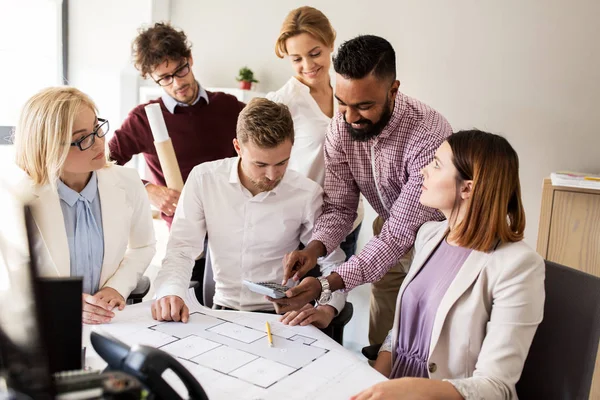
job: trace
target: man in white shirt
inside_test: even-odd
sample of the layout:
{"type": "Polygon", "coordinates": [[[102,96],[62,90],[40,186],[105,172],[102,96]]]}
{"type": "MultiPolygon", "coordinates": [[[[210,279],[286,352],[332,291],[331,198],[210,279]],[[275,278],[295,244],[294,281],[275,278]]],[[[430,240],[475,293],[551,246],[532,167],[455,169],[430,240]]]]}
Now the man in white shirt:
{"type": "MultiPolygon", "coordinates": [[[[189,176],[181,195],[172,226],[166,255],[156,281],[156,300],[152,306],[152,317],[158,320],[188,322],[189,311],[183,300],[190,281],[195,256],[201,252],[206,234],[210,235],[209,246],[215,283],[214,303],[216,308],[249,311],[274,311],[273,304],[262,295],[252,292],[242,284],[243,280],[258,282],[281,282],[284,274],[282,263],[284,256],[310,240],[314,222],[321,212],[323,192],[319,184],[292,170],[286,171],[294,139],[293,121],[287,106],[256,97],[240,113],[237,125],[237,138],[232,141],[238,157],[204,163],[195,167],[189,176]]],[[[326,327],[345,304],[345,295],[336,291],[327,304],[304,308],[302,312],[288,315],[284,322],[306,325],[311,323],[321,328],[326,327]]],[[[322,274],[327,276],[332,268],[344,261],[344,253],[339,248],[327,257],[319,260],[322,274]]]]}

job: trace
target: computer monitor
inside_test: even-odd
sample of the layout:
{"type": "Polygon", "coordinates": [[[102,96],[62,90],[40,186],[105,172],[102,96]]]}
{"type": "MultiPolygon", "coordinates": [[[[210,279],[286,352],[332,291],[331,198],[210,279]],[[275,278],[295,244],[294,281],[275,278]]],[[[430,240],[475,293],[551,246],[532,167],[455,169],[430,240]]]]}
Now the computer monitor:
{"type": "Polygon", "coordinates": [[[41,313],[40,327],[43,334],[43,339],[47,346],[47,359],[50,373],[78,370],[82,368],[82,307],[81,302],[82,290],[82,277],[53,277],[43,278],[37,277],[35,282],[40,301],[41,313]]]}
{"type": "Polygon", "coordinates": [[[48,366],[46,347],[40,326],[40,309],[34,282],[35,270],[35,261],[30,257],[31,250],[25,214],[29,211],[10,190],[0,183],[0,209],[2,213],[2,222],[0,228],[0,375],[9,387],[17,392],[36,398],[50,398],[53,393],[52,381],[48,366]]]}

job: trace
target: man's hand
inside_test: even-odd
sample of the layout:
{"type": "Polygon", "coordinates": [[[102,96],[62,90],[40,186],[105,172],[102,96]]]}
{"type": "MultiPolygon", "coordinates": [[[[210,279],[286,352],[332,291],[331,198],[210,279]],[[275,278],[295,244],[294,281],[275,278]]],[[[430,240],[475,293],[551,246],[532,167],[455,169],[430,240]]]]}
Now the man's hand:
{"type": "Polygon", "coordinates": [[[325,255],[326,251],[325,247],[320,241],[311,241],[305,249],[292,251],[292,252],[285,255],[283,260],[284,272],[282,283],[284,286],[288,280],[293,278],[296,281],[300,280],[307,273],[317,264],[318,257],[325,255]]]}
{"type": "Polygon", "coordinates": [[[115,290],[109,287],[105,287],[93,295],[82,293],[82,322],[88,324],[98,324],[107,323],[111,321],[115,314],[112,311],[114,307],[118,307],[121,311],[125,306],[125,301],[121,295],[115,290]]]}
{"type": "Polygon", "coordinates": [[[329,305],[325,305],[314,307],[310,304],[307,304],[298,311],[289,311],[279,319],[284,324],[293,326],[297,325],[304,326],[311,324],[322,329],[328,327],[336,314],[335,308],[329,305]]]}
{"type": "Polygon", "coordinates": [[[188,323],[189,317],[189,310],[182,298],[178,296],[171,295],[163,297],[153,302],[151,308],[153,319],[160,321],[171,321],[188,323]]]}
{"type": "Polygon", "coordinates": [[[286,297],[279,299],[274,299],[270,297],[266,297],[269,301],[273,302],[277,312],[280,313],[285,313],[291,311],[299,310],[308,303],[316,299],[320,296],[322,290],[321,283],[315,278],[311,277],[307,277],[301,281],[299,285],[289,289],[286,293],[286,297]]]}
{"type": "Polygon", "coordinates": [[[152,205],[168,216],[172,216],[174,213],[180,197],[180,192],[169,188],[152,184],[146,185],[146,190],[148,194],[149,199],[152,205]]]}

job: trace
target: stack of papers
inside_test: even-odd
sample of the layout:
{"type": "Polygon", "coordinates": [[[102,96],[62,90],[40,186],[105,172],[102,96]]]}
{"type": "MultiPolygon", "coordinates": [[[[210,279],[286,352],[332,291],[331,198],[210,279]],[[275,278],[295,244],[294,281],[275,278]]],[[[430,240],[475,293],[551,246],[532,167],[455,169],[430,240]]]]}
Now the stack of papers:
{"type": "Polygon", "coordinates": [[[578,172],[562,171],[551,173],[551,181],[554,186],[562,186],[582,188],[593,189],[600,190],[600,175],[581,173],[578,172]]]}

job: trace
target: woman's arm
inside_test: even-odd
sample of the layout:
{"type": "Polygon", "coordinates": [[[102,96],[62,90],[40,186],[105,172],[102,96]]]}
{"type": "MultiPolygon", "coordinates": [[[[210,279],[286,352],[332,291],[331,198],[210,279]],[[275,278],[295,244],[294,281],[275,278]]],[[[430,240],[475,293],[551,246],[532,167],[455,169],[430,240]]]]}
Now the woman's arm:
{"type": "Polygon", "coordinates": [[[153,225],[149,201],[143,185],[137,173],[134,170],[136,178],[127,181],[127,191],[131,194],[133,210],[129,232],[127,249],[122,260],[114,274],[108,279],[104,286],[113,288],[126,299],[138,283],[152,259],[155,253],[155,246],[156,242],[153,225]]]}
{"type": "Polygon", "coordinates": [[[463,398],[455,388],[448,382],[423,378],[401,378],[399,379],[393,379],[378,383],[352,397],[351,400],[394,400],[398,399],[407,400],[463,400],[463,398]]]}
{"type": "Polygon", "coordinates": [[[516,243],[497,251],[503,253],[496,258],[494,267],[500,269],[499,276],[493,285],[492,294],[493,301],[490,319],[486,327],[486,334],[477,361],[475,370],[471,378],[449,380],[466,399],[513,399],[517,397],[515,386],[520,377],[529,349],[538,326],[542,320],[545,296],[544,282],[545,270],[543,259],[531,249],[525,248],[523,243],[516,243]]]}

